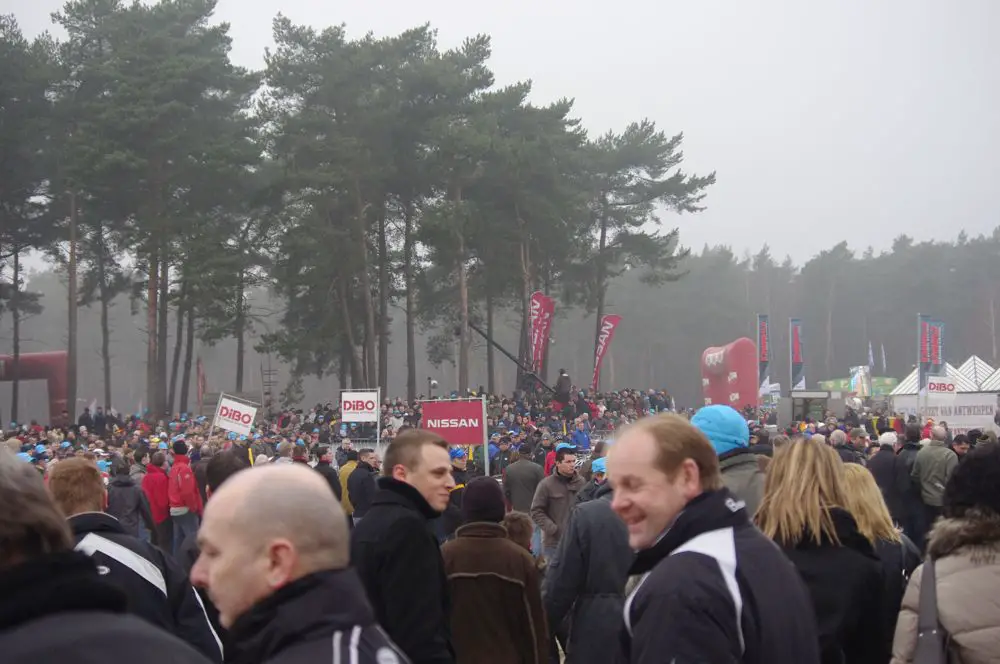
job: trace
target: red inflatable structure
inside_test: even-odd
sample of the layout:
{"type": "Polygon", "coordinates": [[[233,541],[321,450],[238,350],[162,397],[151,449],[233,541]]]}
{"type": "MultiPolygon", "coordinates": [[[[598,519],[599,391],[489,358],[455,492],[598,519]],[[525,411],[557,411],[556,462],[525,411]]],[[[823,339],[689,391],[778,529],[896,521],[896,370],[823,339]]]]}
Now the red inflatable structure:
{"type": "Polygon", "coordinates": [[[704,401],[705,405],[724,404],[740,410],[747,406],[757,407],[759,403],[759,388],[757,348],[753,341],[744,337],[725,346],[707,348],[702,355],[701,366],[704,401]]]}
{"type": "MultiPolygon", "coordinates": [[[[19,354],[19,376],[21,380],[47,380],[49,406],[49,422],[55,423],[61,418],[63,410],[67,410],[67,389],[68,355],[67,351],[55,351],[51,352],[29,353],[19,354]]],[[[0,356],[0,382],[8,382],[13,380],[13,356],[0,356]]]]}

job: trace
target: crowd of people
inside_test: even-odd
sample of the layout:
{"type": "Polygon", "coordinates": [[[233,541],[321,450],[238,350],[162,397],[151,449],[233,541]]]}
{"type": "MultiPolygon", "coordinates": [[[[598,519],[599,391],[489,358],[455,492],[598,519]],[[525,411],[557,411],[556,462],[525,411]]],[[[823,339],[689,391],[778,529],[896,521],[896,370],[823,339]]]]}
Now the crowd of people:
{"type": "Polygon", "coordinates": [[[952,436],[944,424],[862,423],[849,418],[797,423],[783,431],[722,405],[677,413],[663,391],[634,391],[597,395],[583,391],[561,400],[542,396],[488,397],[492,431],[487,449],[454,446],[420,427],[420,406],[393,400],[382,405],[387,445],[377,450],[331,406],[284,412],[244,436],[216,430],[206,418],[180,415],[160,422],[85,413],[74,428],[13,427],[0,458],[0,639],[6,662],[105,661],[276,663],[464,663],[746,662],[806,664],[997,663],[1000,652],[1000,447],[992,431],[952,436]],[[940,636],[938,660],[916,655],[931,638],[940,636]],[[481,454],[490,454],[491,477],[480,473],[481,454]]]}

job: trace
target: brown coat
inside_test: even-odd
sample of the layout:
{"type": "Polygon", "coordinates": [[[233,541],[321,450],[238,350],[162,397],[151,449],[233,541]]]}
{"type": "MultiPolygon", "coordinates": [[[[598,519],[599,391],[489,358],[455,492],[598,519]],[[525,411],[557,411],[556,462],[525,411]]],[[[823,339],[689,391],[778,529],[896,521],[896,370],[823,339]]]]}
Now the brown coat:
{"type": "MultiPolygon", "coordinates": [[[[940,519],[934,526],[929,536],[928,552],[936,561],[938,616],[941,625],[950,635],[954,661],[963,664],[1000,664],[1000,585],[1000,516],[971,511],[963,518],[940,519]]],[[[912,663],[917,637],[918,609],[922,566],[914,570],[904,596],[894,638],[892,664],[908,664],[912,663]]]]}
{"type": "Polygon", "coordinates": [[[530,514],[535,525],[541,528],[543,548],[547,549],[557,547],[568,522],[570,514],[576,502],[576,496],[586,483],[580,473],[575,473],[570,477],[564,477],[556,472],[539,482],[532,502],[530,514]]]}
{"type": "Polygon", "coordinates": [[[456,531],[456,538],[443,544],[442,552],[451,595],[451,634],[457,662],[464,664],[546,664],[548,655],[548,635],[541,595],[539,574],[534,560],[528,552],[507,538],[506,530],[500,524],[477,522],[464,525],[456,531]]]}

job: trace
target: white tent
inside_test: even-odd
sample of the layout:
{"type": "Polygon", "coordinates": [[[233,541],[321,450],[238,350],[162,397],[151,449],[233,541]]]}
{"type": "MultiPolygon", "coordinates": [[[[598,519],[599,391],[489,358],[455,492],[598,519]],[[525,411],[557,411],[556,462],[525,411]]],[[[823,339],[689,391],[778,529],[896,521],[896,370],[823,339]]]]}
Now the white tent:
{"type": "Polygon", "coordinates": [[[995,373],[995,369],[986,362],[976,355],[971,355],[958,369],[959,372],[968,378],[980,389],[982,389],[985,381],[995,373]]]}
{"type": "MultiPolygon", "coordinates": [[[[974,382],[951,364],[945,363],[945,375],[954,382],[958,393],[973,393],[982,391],[974,382]]],[[[911,373],[902,380],[899,384],[890,394],[890,396],[915,395],[918,393],[918,372],[915,368],[911,373]]]]}
{"type": "Polygon", "coordinates": [[[1000,392],[1000,370],[997,370],[983,381],[980,388],[984,392],[1000,392]]]}

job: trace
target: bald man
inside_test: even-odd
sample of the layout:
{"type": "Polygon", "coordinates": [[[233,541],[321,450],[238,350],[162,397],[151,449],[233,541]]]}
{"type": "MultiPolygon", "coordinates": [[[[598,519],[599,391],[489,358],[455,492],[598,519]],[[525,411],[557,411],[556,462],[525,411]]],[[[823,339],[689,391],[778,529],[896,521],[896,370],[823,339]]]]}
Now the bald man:
{"type": "Polygon", "coordinates": [[[344,513],[325,479],[306,465],[269,465],[240,471],[224,483],[208,503],[198,537],[200,555],[191,572],[191,582],[207,589],[236,652],[227,661],[285,664],[339,661],[363,664],[405,664],[410,662],[379,627],[360,581],[349,565],[349,535],[344,513]]]}

